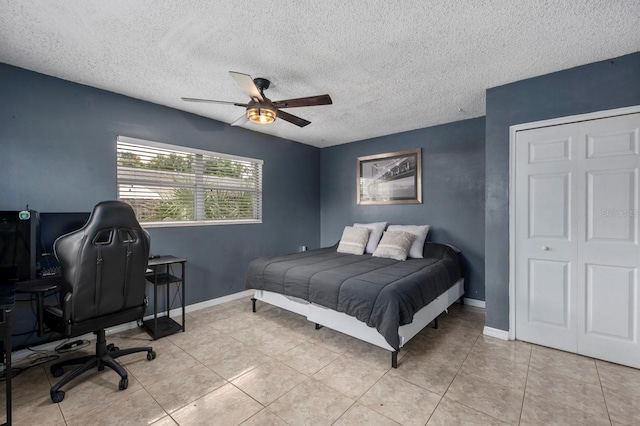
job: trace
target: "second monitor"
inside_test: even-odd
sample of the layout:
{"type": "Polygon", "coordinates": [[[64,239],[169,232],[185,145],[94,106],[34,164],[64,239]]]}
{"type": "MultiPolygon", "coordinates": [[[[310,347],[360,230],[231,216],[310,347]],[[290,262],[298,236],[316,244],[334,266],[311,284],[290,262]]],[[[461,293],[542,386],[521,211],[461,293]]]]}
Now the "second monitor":
{"type": "Polygon", "coordinates": [[[79,229],[85,225],[90,216],[89,212],[52,212],[48,213],[40,213],[40,248],[39,264],[41,277],[60,275],[60,268],[54,253],[53,246],[56,239],[61,236],[79,229]]]}

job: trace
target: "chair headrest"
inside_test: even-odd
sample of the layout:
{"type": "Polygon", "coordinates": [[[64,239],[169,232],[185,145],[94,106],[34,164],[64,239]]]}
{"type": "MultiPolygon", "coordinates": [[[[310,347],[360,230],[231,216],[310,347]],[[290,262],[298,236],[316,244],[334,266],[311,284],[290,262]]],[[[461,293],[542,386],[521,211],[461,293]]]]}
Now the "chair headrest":
{"type": "Polygon", "coordinates": [[[99,226],[101,228],[118,227],[139,228],[140,226],[130,205],[120,201],[104,201],[97,204],[94,208],[87,223],[85,224],[84,228],[89,229],[95,226],[99,226]]]}

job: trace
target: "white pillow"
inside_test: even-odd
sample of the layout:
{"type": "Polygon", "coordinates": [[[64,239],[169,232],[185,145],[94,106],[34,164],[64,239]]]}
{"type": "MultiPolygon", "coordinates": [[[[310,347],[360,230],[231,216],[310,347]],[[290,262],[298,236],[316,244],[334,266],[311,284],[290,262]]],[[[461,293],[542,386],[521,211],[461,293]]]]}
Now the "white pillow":
{"type": "Polygon", "coordinates": [[[362,255],[364,252],[369,236],[370,230],[367,228],[359,228],[347,226],[345,227],[339,244],[336,252],[351,254],[362,255]]]}
{"type": "Polygon", "coordinates": [[[372,253],[374,252],[387,225],[387,222],[376,222],[374,223],[354,223],[353,227],[364,227],[370,229],[371,231],[366,247],[365,252],[368,253],[372,253]]]}
{"type": "Polygon", "coordinates": [[[372,256],[377,257],[389,258],[401,261],[406,260],[410,247],[416,236],[410,233],[402,231],[385,231],[375,251],[372,256]]]}
{"type": "Polygon", "coordinates": [[[402,231],[410,233],[416,236],[415,240],[413,242],[409,252],[409,257],[414,258],[423,258],[423,250],[425,241],[430,228],[430,225],[389,225],[387,231],[402,231]]]}

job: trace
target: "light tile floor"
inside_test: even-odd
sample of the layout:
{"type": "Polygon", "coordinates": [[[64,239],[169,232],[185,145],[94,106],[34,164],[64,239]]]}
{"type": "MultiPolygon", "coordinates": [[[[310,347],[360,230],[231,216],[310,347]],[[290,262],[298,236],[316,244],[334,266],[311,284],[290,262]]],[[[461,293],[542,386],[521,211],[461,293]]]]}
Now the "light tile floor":
{"type": "Polygon", "coordinates": [[[245,298],[187,314],[187,331],[152,342],[146,333],[138,329],[108,336],[108,340],[121,347],[153,345],[158,357],[150,363],[142,353],[119,358],[130,373],[128,390],[117,391],[119,376],[110,370],[88,372],[65,387],[66,397],[59,405],[49,400],[49,388],[54,381],[48,371],[48,364],[27,369],[14,379],[14,425],[112,425],[116,424],[193,425],[451,425],[476,424],[549,425],[640,425],[640,370],[630,368],[521,342],[509,342],[483,336],[484,310],[456,304],[439,319],[439,329],[426,328],[400,352],[398,369],[390,369],[390,353],[326,328],[315,330],[314,325],[301,316],[258,302],[258,312],[252,314],[250,300],[245,298]]]}

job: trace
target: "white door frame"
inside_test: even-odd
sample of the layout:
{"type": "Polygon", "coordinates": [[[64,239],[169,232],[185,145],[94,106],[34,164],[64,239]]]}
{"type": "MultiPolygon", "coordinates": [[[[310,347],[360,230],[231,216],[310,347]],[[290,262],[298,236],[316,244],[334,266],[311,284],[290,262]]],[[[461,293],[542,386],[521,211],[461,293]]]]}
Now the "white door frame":
{"type": "Polygon", "coordinates": [[[516,218],[515,214],[516,198],[515,184],[516,170],[515,151],[516,135],[518,131],[520,131],[584,121],[606,118],[622,115],[632,114],[640,112],[640,105],[577,115],[557,118],[521,124],[510,126],[509,159],[509,321],[508,340],[515,340],[516,311],[515,278],[515,269],[516,253],[515,240],[516,218]]]}

